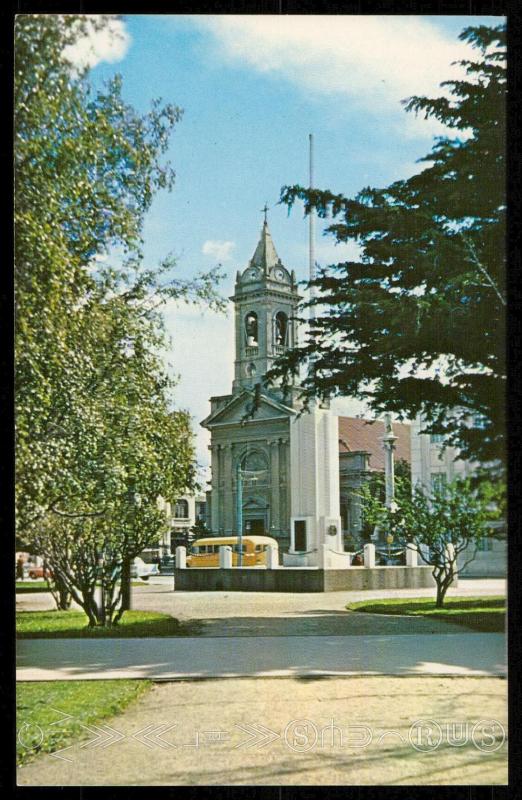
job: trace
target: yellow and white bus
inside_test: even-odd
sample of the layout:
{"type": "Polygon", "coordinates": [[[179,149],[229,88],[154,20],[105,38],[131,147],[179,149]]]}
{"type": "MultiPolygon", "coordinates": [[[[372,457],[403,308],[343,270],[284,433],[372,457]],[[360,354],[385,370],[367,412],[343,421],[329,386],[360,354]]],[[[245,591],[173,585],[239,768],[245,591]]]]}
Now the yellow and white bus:
{"type": "MultiPolygon", "coordinates": [[[[232,567],[238,566],[239,550],[239,536],[230,536],[228,537],[209,537],[196,540],[191,547],[191,551],[186,560],[187,567],[219,567],[219,547],[229,545],[232,549],[232,567]]],[[[278,548],[277,540],[271,537],[259,535],[243,535],[242,540],[242,566],[264,566],[266,562],[266,551],[269,546],[274,546],[278,548]]]]}

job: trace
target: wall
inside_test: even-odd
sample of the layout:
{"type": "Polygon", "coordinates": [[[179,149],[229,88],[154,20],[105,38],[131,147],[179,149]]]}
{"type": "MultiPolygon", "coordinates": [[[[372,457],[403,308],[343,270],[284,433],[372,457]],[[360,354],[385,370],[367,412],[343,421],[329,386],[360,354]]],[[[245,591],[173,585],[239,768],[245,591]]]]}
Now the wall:
{"type": "Polygon", "coordinates": [[[290,592],[297,593],[375,589],[420,588],[431,588],[434,584],[430,567],[378,567],[371,569],[360,568],[342,569],[286,568],[272,570],[235,567],[231,569],[201,568],[175,569],[174,574],[174,587],[180,591],[229,591],[290,592]]]}
{"type": "Polygon", "coordinates": [[[478,550],[473,560],[463,569],[461,566],[473,555],[474,545],[472,545],[461,553],[457,562],[461,570],[460,574],[467,577],[478,577],[501,578],[506,576],[507,572],[507,543],[505,539],[497,539],[491,538],[488,542],[490,549],[486,550],[478,550]]]}

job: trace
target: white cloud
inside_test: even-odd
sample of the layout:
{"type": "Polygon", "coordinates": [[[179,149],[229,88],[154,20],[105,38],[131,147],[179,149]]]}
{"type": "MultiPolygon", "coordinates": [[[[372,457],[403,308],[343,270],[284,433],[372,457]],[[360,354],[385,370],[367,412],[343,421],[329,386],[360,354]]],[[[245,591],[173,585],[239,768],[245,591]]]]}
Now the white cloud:
{"type": "Polygon", "coordinates": [[[92,68],[102,61],[113,63],[122,60],[125,56],[131,43],[131,38],[122,20],[113,17],[102,30],[96,31],[92,22],[90,32],[75,43],[65,48],[63,52],[64,57],[79,69],[86,67],[92,68]]]}
{"type": "Polygon", "coordinates": [[[235,242],[231,241],[211,240],[204,241],[202,248],[202,253],[213,257],[220,261],[226,261],[231,259],[232,252],[235,247],[235,242]]]}
{"type": "Polygon", "coordinates": [[[169,350],[167,357],[173,372],[179,374],[179,381],[174,393],[178,408],[187,408],[193,417],[193,429],[196,435],[197,459],[200,464],[207,466],[209,462],[208,446],[210,442],[209,433],[198,424],[210,413],[209,397],[213,395],[227,394],[231,391],[234,368],[234,325],[231,304],[227,315],[210,312],[194,305],[188,306],[173,302],[168,304],[164,315],[167,329],[172,339],[172,346],[169,350]]]}
{"type": "Polygon", "coordinates": [[[260,72],[280,75],[310,93],[320,95],[345,95],[357,107],[366,108],[377,114],[400,110],[404,120],[410,118],[404,125],[406,135],[416,135],[414,130],[423,123],[425,134],[445,131],[437,121],[416,121],[414,115],[405,115],[400,106],[400,100],[415,94],[436,96],[443,93],[439,86],[440,82],[463,74],[461,69],[450,62],[470,56],[470,47],[449,35],[445,35],[433,22],[420,16],[295,15],[290,16],[258,15],[191,16],[198,26],[211,32],[217,44],[219,56],[232,63],[241,62],[260,72]]]}

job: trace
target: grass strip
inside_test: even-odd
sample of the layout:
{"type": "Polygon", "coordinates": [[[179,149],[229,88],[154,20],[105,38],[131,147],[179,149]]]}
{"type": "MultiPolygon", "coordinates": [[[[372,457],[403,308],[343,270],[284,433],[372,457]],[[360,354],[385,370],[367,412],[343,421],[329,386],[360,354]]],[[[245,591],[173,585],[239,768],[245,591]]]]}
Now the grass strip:
{"type": "Polygon", "coordinates": [[[99,627],[89,628],[87,617],[83,611],[78,610],[54,611],[18,611],[16,617],[17,639],[78,638],[119,638],[166,637],[196,635],[198,629],[195,623],[182,623],[168,614],[136,610],[126,611],[117,625],[112,627],[99,627]]]}
{"type": "Polygon", "coordinates": [[[486,632],[503,632],[505,628],[506,598],[502,596],[489,596],[485,597],[447,597],[442,608],[436,608],[434,598],[389,599],[361,601],[349,603],[346,607],[348,611],[375,614],[428,617],[463,625],[477,631],[486,632]]]}
{"type": "Polygon", "coordinates": [[[147,680],[125,680],[115,680],[18,682],[17,689],[17,765],[26,764],[41,753],[53,753],[87,738],[95,738],[97,732],[81,726],[92,726],[104,719],[115,716],[149,689],[153,683],[147,680]]]}

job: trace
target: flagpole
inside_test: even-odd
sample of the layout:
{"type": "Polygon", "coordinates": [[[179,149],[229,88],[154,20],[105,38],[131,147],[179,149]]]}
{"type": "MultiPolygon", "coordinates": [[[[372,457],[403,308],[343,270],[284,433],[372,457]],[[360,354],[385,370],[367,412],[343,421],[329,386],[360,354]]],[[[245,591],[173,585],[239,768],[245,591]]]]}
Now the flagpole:
{"type": "MultiPolygon", "coordinates": [[[[316,277],[316,272],[314,246],[315,209],[311,208],[309,215],[309,282],[314,281],[316,277]]],[[[309,135],[309,188],[311,191],[314,187],[314,165],[313,160],[314,156],[313,135],[311,132],[309,135]]],[[[314,301],[316,293],[315,287],[311,286],[309,290],[309,297],[310,301],[314,301]]],[[[315,316],[315,310],[313,306],[310,306],[309,313],[309,319],[311,323],[315,316]]]]}

